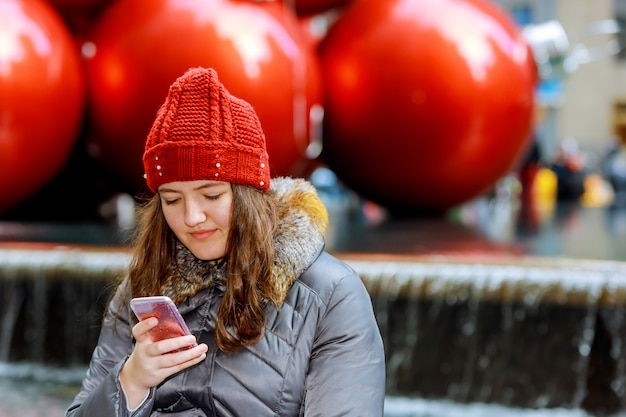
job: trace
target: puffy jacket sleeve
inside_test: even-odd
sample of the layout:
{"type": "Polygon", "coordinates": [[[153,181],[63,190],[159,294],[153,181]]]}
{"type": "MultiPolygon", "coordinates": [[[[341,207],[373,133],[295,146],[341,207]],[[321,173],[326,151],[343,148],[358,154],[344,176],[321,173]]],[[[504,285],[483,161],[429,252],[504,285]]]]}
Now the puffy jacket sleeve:
{"type": "Polygon", "coordinates": [[[307,382],[304,416],[308,417],[321,416],[325,417],[338,416],[383,417],[385,389],[385,361],[383,344],[379,329],[374,316],[371,299],[362,282],[355,272],[346,267],[347,274],[337,282],[332,291],[325,313],[320,318],[315,339],[307,382]]]}
{"type": "Polygon", "coordinates": [[[127,411],[126,402],[118,377],[121,369],[133,348],[133,340],[131,330],[129,303],[129,297],[123,284],[118,287],[107,309],[101,328],[99,339],[93,354],[85,377],[83,381],[81,389],[66,412],[66,417],[80,417],[84,416],[95,417],[149,416],[151,411],[151,401],[147,401],[131,414],[127,411]]]}

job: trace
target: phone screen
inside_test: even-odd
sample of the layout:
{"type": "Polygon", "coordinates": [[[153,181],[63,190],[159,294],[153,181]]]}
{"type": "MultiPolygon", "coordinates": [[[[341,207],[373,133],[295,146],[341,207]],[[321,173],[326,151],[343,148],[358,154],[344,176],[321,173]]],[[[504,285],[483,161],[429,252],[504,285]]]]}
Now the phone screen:
{"type": "Polygon", "coordinates": [[[179,312],[176,306],[169,297],[163,296],[155,296],[151,297],[140,297],[131,299],[131,307],[135,314],[139,320],[144,320],[150,317],[157,317],[158,323],[149,333],[153,341],[159,341],[165,339],[187,335],[191,334],[185,322],[179,312]]]}

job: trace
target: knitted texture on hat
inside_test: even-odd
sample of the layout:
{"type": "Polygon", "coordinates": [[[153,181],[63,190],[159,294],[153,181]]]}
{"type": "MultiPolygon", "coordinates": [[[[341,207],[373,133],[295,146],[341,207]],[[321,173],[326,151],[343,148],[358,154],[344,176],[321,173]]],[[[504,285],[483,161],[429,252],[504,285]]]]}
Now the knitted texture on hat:
{"type": "Polygon", "coordinates": [[[231,95],[220,82],[215,70],[208,68],[192,68],[174,82],[170,87],[167,98],[158,111],[155,120],[147,137],[143,161],[147,183],[151,191],[156,192],[161,184],[177,181],[212,180],[249,185],[266,192],[270,186],[269,164],[264,134],[255,111],[249,103],[231,95]]]}

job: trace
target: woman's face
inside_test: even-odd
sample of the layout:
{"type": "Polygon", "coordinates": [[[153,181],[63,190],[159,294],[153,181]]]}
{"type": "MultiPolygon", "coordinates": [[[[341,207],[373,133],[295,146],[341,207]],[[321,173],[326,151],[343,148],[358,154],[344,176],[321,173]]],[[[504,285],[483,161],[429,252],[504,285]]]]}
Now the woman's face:
{"type": "Polygon", "coordinates": [[[230,183],[205,180],[173,182],[161,185],[158,190],[160,197],[164,216],[169,226],[178,239],[200,260],[210,260],[222,258],[225,254],[228,235],[230,230],[233,194],[230,183]]]}

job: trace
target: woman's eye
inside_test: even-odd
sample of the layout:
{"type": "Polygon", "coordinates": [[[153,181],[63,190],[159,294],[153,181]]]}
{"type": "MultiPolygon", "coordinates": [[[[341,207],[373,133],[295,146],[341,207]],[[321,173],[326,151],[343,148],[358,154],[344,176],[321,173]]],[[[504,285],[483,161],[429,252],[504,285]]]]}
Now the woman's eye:
{"type": "Polygon", "coordinates": [[[164,204],[169,206],[170,205],[171,205],[177,202],[179,200],[177,199],[164,199],[164,204]]]}
{"type": "Polygon", "coordinates": [[[215,195],[206,195],[205,197],[209,200],[216,200],[220,198],[221,194],[217,194],[215,195]]]}

